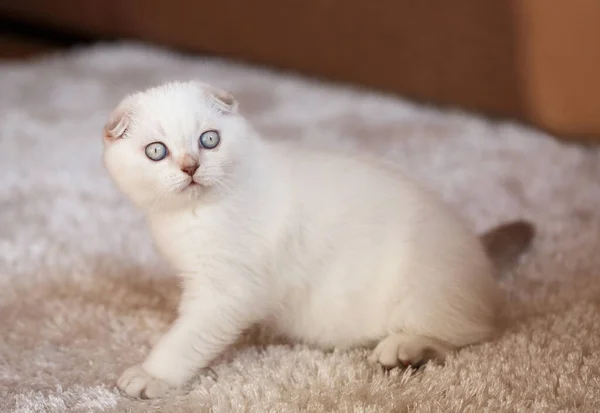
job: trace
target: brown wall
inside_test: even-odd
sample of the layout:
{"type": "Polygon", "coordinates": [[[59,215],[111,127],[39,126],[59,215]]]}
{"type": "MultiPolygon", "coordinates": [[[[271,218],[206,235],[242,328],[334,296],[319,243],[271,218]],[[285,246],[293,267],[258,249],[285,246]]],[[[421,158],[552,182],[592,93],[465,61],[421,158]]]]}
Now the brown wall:
{"type": "Polygon", "coordinates": [[[0,11],[88,33],[139,38],[196,52],[209,52],[346,81],[355,82],[433,103],[454,105],[495,115],[515,117],[560,135],[600,140],[600,1],[596,0],[380,0],[376,2],[329,0],[296,1],[256,0],[252,2],[240,0],[201,1],[85,0],[77,3],[67,0],[0,0],[0,11]]]}

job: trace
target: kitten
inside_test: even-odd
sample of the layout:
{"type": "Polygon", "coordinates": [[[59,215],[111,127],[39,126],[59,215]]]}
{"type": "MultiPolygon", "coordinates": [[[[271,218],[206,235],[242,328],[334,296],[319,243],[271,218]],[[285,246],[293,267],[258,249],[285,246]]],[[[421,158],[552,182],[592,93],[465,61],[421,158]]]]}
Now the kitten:
{"type": "Polygon", "coordinates": [[[530,245],[532,230],[530,224],[518,222],[491,230],[482,242],[441,201],[409,179],[367,156],[346,154],[287,143],[263,141],[238,111],[238,103],[231,93],[201,82],[172,82],[128,96],[116,107],[104,129],[104,163],[117,186],[145,213],[157,247],[178,272],[184,287],[178,318],[141,365],[128,368],[118,380],[118,387],[131,396],[158,397],[170,388],[183,385],[238,338],[245,329],[259,322],[294,340],[325,349],[364,346],[374,349],[370,359],[387,367],[418,364],[434,358],[442,360],[448,352],[490,339],[495,333],[503,298],[494,276],[495,266],[488,251],[510,245],[505,261],[512,261],[530,245]]]}

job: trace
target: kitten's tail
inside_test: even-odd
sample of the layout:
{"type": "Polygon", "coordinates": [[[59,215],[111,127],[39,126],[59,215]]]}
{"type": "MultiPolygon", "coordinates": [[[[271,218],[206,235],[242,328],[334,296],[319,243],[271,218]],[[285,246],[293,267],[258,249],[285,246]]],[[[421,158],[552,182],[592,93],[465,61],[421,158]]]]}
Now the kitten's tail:
{"type": "Polygon", "coordinates": [[[480,238],[486,251],[492,262],[495,266],[499,277],[505,274],[513,268],[517,263],[522,254],[528,251],[532,244],[535,234],[535,229],[532,223],[526,221],[518,220],[499,225],[490,229],[481,235],[480,238]]]}

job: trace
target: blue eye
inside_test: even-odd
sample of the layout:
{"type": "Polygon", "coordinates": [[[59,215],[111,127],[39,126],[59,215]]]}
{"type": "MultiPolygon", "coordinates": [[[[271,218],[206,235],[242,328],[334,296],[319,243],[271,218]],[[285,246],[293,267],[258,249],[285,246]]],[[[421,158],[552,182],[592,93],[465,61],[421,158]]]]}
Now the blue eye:
{"type": "Polygon", "coordinates": [[[145,151],[146,156],[150,159],[154,161],[159,161],[163,159],[167,156],[168,150],[166,146],[161,142],[154,142],[146,146],[145,151]]]}
{"type": "Polygon", "coordinates": [[[199,139],[199,143],[203,148],[208,149],[213,149],[217,147],[220,141],[220,137],[219,133],[215,130],[210,130],[202,133],[199,139]]]}

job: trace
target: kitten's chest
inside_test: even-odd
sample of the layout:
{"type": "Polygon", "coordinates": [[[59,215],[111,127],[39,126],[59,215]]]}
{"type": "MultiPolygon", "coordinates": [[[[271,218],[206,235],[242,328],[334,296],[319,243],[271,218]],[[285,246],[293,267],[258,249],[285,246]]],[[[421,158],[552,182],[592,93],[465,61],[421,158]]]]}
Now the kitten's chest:
{"type": "Polygon", "coordinates": [[[215,240],[211,239],[214,232],[205,219],[196,216],[192,213],[183,213],[177,215],[162,217],[155,217],[150,222],[150,227],[156,246],[163,256],[179,271],[186,272],[195,271],[210,252],[211,247],[215,246],[215,240]]]}

